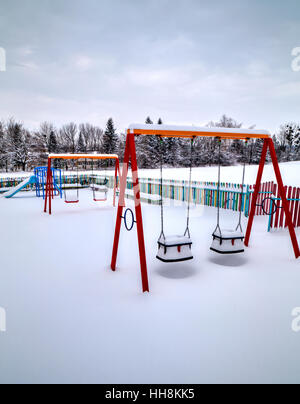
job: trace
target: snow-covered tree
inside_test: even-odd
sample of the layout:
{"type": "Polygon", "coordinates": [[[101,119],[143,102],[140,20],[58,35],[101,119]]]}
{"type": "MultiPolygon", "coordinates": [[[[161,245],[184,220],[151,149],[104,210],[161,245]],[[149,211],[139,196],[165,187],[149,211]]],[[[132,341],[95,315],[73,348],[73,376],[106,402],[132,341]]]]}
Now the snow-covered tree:
{"type": "Polygon", "coordinates": [[[109,117],[108,123],[107,121],[106,129],[104,133],[103,138],[102,148],[104,153],[107,154],[112,154],[117,152],[118,146],[118,136],[115,129],[113,119],[109,117]]]}
{"type": "Polygon", "coordinates": [[[79,135],[77,147],[77,151],[80,153],[85,153],[86,151],[86,146],[85,144],[83,135],[81,131],[80,130],[79,135]]]}
{"type": "MultiPolygon", "coordinates": [[[[106,129],[103,136],[102,141],[102,146],[101,146],[103,154],[114,154],[118,152],[118,148],[119,138],[115,128],[114,123],[112,118],[108,118],[110,119],[107,122],[106,129]]],[[[107,165],[111,165],[113,163],[108,161],[107,165]]]]}
{"type": "Polygon", "coordinates": [[[75,154],[76,153],[77,139],[77,125],[72,122],[70,123],[62,126],[62,127],[59,132],[59,139],[62,149],[63,153],[64,152],[75,154]]]}
{"type": "Polygon", "coordinates": [[[23,128],[23,125],[12,120],[10,120],[7,129],[9,148],[12,166],[16,169],[21,169],[24,171],[26,170],[26,166],[30,158],[30,150],[32,147],[32,142],[31,144],[32,139],[30,133],[23,128]]]}

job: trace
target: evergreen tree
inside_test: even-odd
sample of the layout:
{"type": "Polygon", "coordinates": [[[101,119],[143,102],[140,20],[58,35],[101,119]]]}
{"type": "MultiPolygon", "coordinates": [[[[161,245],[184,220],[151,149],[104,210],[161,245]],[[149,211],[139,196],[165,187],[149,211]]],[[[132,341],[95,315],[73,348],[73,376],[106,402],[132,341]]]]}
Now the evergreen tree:
{"type": "MultiPolygon", "coordinates": [[[[152,136],[145,136],[146,142],[146,147],[147,165],[152,168],[156,168],[157,167],[160,160],[160,152],[159,148],[160,143],[160,139],[158,136],[154,135],[152,136]]],[[[149,116],[146,120],[146,124],[154,124],[149,116]]]]}
{"type": "Polygon", "coordinates": [[[295,127],[294,138],[294,143],[295,149],[294,160],[296,160],[300,159],[300,125],[297,125],[296,129],[295,127]]]}
{"type": "Polygon", "coordinates": [[[294,130],[295,126],[293,124],[289,124],[287,125],[286,126],[286,137],[287,147],[286,160],[289,161],[290,161],[291,157],[293,144],[294,140],[294,130]]]}
{"type": "MultiPolygon", "coordinates": [[[[161,158],[164,158],[165,154],[166,144],[166,139],[162,139],[162,142],[159,136],[155,136],[155,143],[153,147],[154,147],[156,158],[156,166],[158,167],[160,166],[161,158]]],[[[163,122],[161,118],[159,118],[157,124],[159,125],[163,125],[163,122]]]]}
{"type": "Polygon", "coordinates": [[[114,126],[113,118],[109,118],[108,123],[107,121],[106,129],[103,136],[102,147],[103,153],[108,154],[113,154],[117,152],[118,148],[118,143],[119,139],[117,133],[116,135],[116,130],[114,126]]]}
{"type": "Polygon", "coordinates": [[[261,157],[264,141],[263,139],[256,139],[253,143],[252,161],[255,164],[259,164],[261,157]]]}
{"type": "Polygon", "coordinates": [[[83,136],[82,132],[80,130],[78,141],[77,147],[77,151],[80,153],[86,153],[86,147],[83,136]]]}
{"type": "Polygon", "coordinates": [[[54,131],[52,130],[49,137],[49,153],[57,153],[58,151],[58,147],[56,135],[54,131]]]}
{"type": "MultiPolygon", "coordinates": [[[[136,136],[136,142],[137,154],[139,162],[139,166],[142,168],[155,168],[159,166],[160,158],[160,140],[159,136],[155,135],[147,135],[143,136],[136,136]]],[[[145,123],[151,125],[154,123],[149,116],[146,119],[145,123]]]]}
{"type": "Polygon", "coordinates": [[[5,168],[6,172],[8,171],[9,156],[7,152],[8,150],[8,146],[7,139],[5,131],[5,125],[4,123],[0,121],[0,168],[5,168]]]}

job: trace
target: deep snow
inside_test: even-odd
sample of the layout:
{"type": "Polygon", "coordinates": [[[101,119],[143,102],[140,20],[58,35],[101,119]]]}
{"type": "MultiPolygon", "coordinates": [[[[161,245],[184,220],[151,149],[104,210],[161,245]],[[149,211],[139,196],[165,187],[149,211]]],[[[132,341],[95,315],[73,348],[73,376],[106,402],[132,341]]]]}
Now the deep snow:
{"type": "MultiPolygon", "coordinates": [[[[261,382],[300,382],[300,333],[294,333],[291,328],[293,308],[300,306],[300,262],[294,259],[293,252],[286,229],[267,234],[267,218],[256,218],[250,248],[242,255],[223,257],[210,252],[211,236],[215,226],[215,208],[192,208],[191,229],[194,260],[180,264],[164,264],[155,259],[160,222],[158,206],[143,205],[143,212],[150,287],[150,293],[142,294],[136,233],[135,229],[129,234],[122,228],[117,273],[109,270],[116,212],[109,203],[99,204],[92,201],[91,190],[81,191],[80,205],[66,205],[62,200],[56,199],[52,216],[42,213],[42,200],[34,197],[33,193],[22,194],[10,200],[0,198],[1,226],[0,306],[7,311],[7,333],[0,333],[0,382],[63,382],[140,383],[261,382]]],[[[166,234],[181,233],[185,226],[185,207],[166,207],[166,234]]],[[[238,214],[222,210],[223,227],[230,228],[236,224],[238,214]]]]}

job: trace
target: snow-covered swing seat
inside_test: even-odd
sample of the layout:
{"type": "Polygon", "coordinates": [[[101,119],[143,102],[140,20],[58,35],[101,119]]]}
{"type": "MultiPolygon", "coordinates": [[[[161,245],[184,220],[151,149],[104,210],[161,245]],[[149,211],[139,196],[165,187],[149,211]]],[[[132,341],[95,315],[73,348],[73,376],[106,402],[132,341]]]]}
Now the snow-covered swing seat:
{"type": "Polygon", "coordinates": [[[107,199],[108,191],[108,187],[105,185],[94,184],[90,184],[90,188],[92,189],[93,195],[93,200],[96,201],[106,201],[107,199]]]}
{"type": "Polygon", "coordinates": [[[161,235],[158,241],[158,248],[157,259],[163,262],[169,263],[180,262],[189,260],[193,259],[192,250],[191,252],[192,244],[192,239],[188,236],[167,236],[161,235]]]}
{"type": "MultiPolygon", "coordinates": [[[[70,204],[75,204],[79,203],[79,189],[83,187],[82,186],[80,182],[79,177],[78,162],[76,162],[76,172],[77,170],[76,179],[76,183],[66,184],[64,186],[64,199],[65,203],[70,204]],[[70,188],[72,189],[67,189],[70,188]]],[[[65,174],[63,170],[64,179],[65,178],[65,174]]]]}
{"type": "MultiPolygon", "coordinates": [[[[190,213],[191,191],[191,183],[193,156],[193,138],[191,144],[191,162],[190,167],[189,190],[188,204],[187,219],[187,226],[184,235],[173,235],[165,236],[164,231],[164,219],[163,196],[163,164],[162,149],[161,152],[161,182],[160,186],[161,206],[161,232],[160,236],[158,240],[158,250],[156,258],[161,261],[165,263],[173,263],[187,261],[193,259],[192,248],[192,242],[190,234],[189,225],[190,213]]],[[[161,140],[161,146],[162,144],[162,138],[161,140]]]]}
{"type": "Polygon", "coordinates": [[[90,187],[92,191],[93,195],[93,200],[96,202],[103,202],[107,201],[108,195],[108,190],[107,183],[108,185],[108,180],[106,177],[106,169],[105,172],[105,179],[102,184],[98,184],[96,183],[97,179],[97,175],[94,174],[94,169],[93,160],[92,162],[92,174],[90,177],[91,180],[90,187]]]}
{"type": "MultiPolygon", "coordinates": [[[[239,220],[238,224],[236,228],[231,230],[229,229],[225,229],[221,230],[220,223],[220,194],[221,172],[221,139],[219,139],[219,155],[218,178],[217,203],[218,214],[217,212],[217,225],[215,230],[212,235],[213,239],[212,244],[210,249],[215,252],[221,254],[233,254],[244,253],[245,251],[244,241],[245,237],[242,227],[241,221],[242,217],[242,205],[244,192],[245,174],[246,162],[244,162],[243,169],[243,176],[241,190],[241,197],[239,213],[239,220]]],[[[247,146],[248,141],[247,139],[246,144],[247,146]]]]}
{"type": "Polygon", "coordinates": [[[212,245],[210,249],[215,252],[222,254],[233,254],[242,253],[245,251],[244,244],[244,240],[245,236],[241,227],[234,230],[223,230],[221,231],[220,227],[217,227],[213,234],[213,240],[212,245]]]}

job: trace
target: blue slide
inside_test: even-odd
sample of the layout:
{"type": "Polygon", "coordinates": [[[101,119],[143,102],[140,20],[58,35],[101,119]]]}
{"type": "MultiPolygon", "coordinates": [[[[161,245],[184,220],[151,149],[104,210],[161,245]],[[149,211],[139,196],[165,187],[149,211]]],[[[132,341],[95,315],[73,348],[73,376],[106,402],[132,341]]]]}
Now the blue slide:
{"type": "Polygon", "coordinates": [[[26,178],[19,184],[15,187],[3,194],[4,197],[7,198],[11,198],[17,194],[20,191],[29,185],[34,184],[36,184],[36,178],[35,176],[31,176],[31,177],[26,178]]]}

